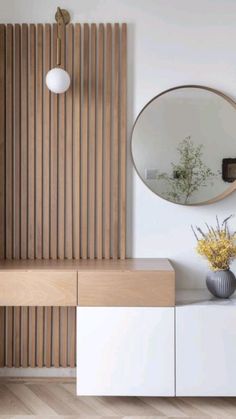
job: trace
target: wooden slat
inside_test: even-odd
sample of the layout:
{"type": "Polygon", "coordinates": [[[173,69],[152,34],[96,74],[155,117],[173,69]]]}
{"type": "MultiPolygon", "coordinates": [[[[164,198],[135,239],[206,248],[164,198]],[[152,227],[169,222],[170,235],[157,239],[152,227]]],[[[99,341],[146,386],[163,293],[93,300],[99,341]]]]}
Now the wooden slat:
{"type": "MultiPolygon", "coordinates": [[[[58,256],[60,259],[64,259],[65,253],[65,94],[59,94],[59,108],[58,113],[60,116],[58,119],[58,125],[59,129],[58,138],[58,256]]],[[[65,66],[65,30],[62,24],[60,29],[61,43],[61,67],[64,68],[65,66]]]]}
{"type": "Polygon", "coordinates": [[[27,190],[28,168],[28,163],[27,159],[28,151],[28,25],[23,23],[22,27],[21,48],[21,259],[27,259],[27,237],[28,201],[27,190]]]}
{"type": "Polygon", "coordinates": [[[89,218],[88,222],[89,228],[89,258],[94,260],[95,252],[95,201],[96,197],[95,192],[95,167],[96,145],[96,69],[96,62],[97,58],[96,53],[97,49],[96,46],[97,36],[97,32],[96,25],[92,23],[91,28],[90,55],[90,68],[89,79],[90,87],[89,110],[89,173],[89,218]]]}
{"type": "MultiPolygon", "coordinates": [[[[50,183],[50,141],[51,116],[50,114],[51,96],[50,92],[47,88],[44,82],[44,105],[43,124],[44,128],[43,135],[43,258],[49,259],[49,247],[50,235],[49,237],[50,230],[50,226],[49,222],[50,218],[50,193],[49,189],[50,183]]],[[[44,33],[44,40],[45,44],[44,49],[44,79],[51,66],[51,25],[46,23],[44,33]]]]}
{"type": "Polygon", "coordinates": [[[97,86],[97,124],[96,128],[97,132],[96,157],[96,255],[98,259],[101,259],[103,255],[103,222],[102,224],[103,216],[103,150],[103,111],[104,91],[103,93],[104,85],[104,25],[100,23],[98,31],[98,63],[97,86]]]}
{"type": "Polygon", "coordinates": [[[36,308],[37,318],[37,338],[36,357],[36,363],[37,367],[43,367],[44,361],[44,308],[42,307],[38,307],[36,308]]]}
{"type": "Polygon", "coordinates": [[[21,74],[21,28],[19,24],[16,24],[14,30],[14,166],[13,170],[14,182],[13,194],[14,194],[14,205],[13,236],[13,257],[18,260],[20,256],[20,141],[21,137],[20,133],[21,113],[21,104],[20,100],[21,90],[21,84],[20,80],[21,74]]]}
{"type": "Polygon", "coordinates": [[[6,53],[5,25],[0,24],[0,110],[1,108],[0,117],[0,238],[1,236],[0,245],[0,259],[3,259],[5,256],[5,111],[6,107],[5,98],[5,65],[6,53]]]}
{"type": "Polygon", "coordinates": [[[74,368],[76,364],[76,308],[72,307],[68,307],[68,343],[69,347],[68,360],[68,365],[70,368],[74,368]]]}
{"type": "Polygon", "coordinates": [[[36,317],[36,308],[34,307],[29,307],[29,366],[33,368],[35,367],[36,363],[36,317]]]}
{"type": "Polygon", "coordinates": [[[80,166],[81,168],[80,159],[80,140],[81,118],[81,70],[80,72],[81,64],[81,28],[80,24],[75,24],[74,37],[74,101],[73,124],[73,256],[76,260],[80,258],[80,188],[80,166]]]}
{"type": "Polygon", "coordinates": [[[105,114],[104,135],[105,146],[104,173],[105,180],[104,189],[104,197],[105,203],[104,208],[104,250],[105,258],[108,259],[111,257],[110,243],[111,243],[111,181],[111,114],[112,96],[111,98],[112,90],[112,28],[111,24],[106,24],[106,47],[105,51],[106,57],[105,80],[105,111],[104,109],[105,114]]]}
{"type": "Polygon", "coordinates": [[[52,352],[52,307],[45,307],[45,358],[44,363],[45,361],[45,366],[49,368],[52,364],[52,356],[51,358],[52,352]]]}
{"type": "Polygon", "coordinates": [[[60,307],[60,366],[65,368],[66,366],[67,368],[67,359],[68,353],[67,349],[68,345],[68,311],[67,307],[60,307]]]}
{"type": "Polygon", "coordinates": [[[29,346],[28,348],[29,337],[28,333],[29,333],[28,311],[28,307],[23,306],[25,307],[21,307],[21,366],[25,368],[29,367],[28,366],[28,362],[29,346]]]}
{"type": "Polygon", "coordinates": [[[65,258],[72,259],[72,180],[73,172],[72,174],[73,167],[72,163],[73,131],[73,57],[74,53],[73,46],[73,39],[74,35],[73,30],[73,25],[69,24],[67,27],[67,32],[66,65],[67,71],[69,72],[72,82],[70,87],[66,94],[66,154],[65,159],[66,171],[66,175],[65,202],[65,258]]]}
{"type": "MultiPolygon", "coordinates": [[[[57,169],[57,163],[58,141],[57,116],[58,114],[58,98],[56,94],[51,94],[51,133],[50,156],[50,258],[55,259],[57,258],[57,228],[58,224],[57,211],[58,201],[57,186],[58,188],[57,177],[58,174],[57,169]]],[[[52,58],[52,62],[55,67],[56,64],[56,56],[57,34],[57,26],[55,23],[53,26],[53,39],[52,58]]]]}
{"type": "Polygon", "coordinates": [[[83,96],[82,119],[82,127],[81,150],[81,246],[82,250],[81,255],[83,259],[87,259],[88,233],[88,168],[88,121],[89,99],[89,24],[84,24],[83,37],[83,96]]]}
{"type": "Polygon", "coordinates": [[[11,259],[13,255],[13,131],[13,64],[13,25],[8,24],[6,30],[6,258],[11,259]]]}
{"type": "Polygon", "coordinates": [[[5,334],[5,309],[4,307],[0,307],[0,368],[4,367],[6,365],[5,362],[5,341],[6,343],[5,334]]]}
{"type": "Polygon", "coordinates": [[[13,307],[6,307],[6,324],[7,326],[5,330],[5,343],[6,347],[5,360],[5,365],[8,367],[12,367],[13,365],[13,307]]]}
{"type": "Polygon", "coordinates": [[[118,257],[118,199],[119,195],[118,180],[118,164],[119,142],[119,66],[120,42],[119,44],[120,33],[119,24],[114,24],[114,68],[113,91],[113,153],[112,164],[113,168],[112,191],[112,200],[113,204],[112,213],[112,225],[113,223],[112,239],[113,245],[112,254],[115,259],[118,257]]]}
{"type": "Polygon", "coordinates": [[[31,24],[29,28],[29,96],[29,124],[28,128],[29,130],[28,153],[28,258],[33,259],[35,258],[35,133],[36,125],[35,121],[36,111],[35,105],[36,99],[36,89],[35,91],[36,83],[36,32],[35,25],[31,24]]]}
{"type": "Polygon", "coordinates": [[[14,355],[14,359],[13,363],[16,368],[21,366],[21,308],[19,307],[14,307],[14,338],[13,347],[14,355]]]}
{"type": "Polygon", "coordinates": [[[126,254],[126,158],[127,136],[127,25],[122,23],[121,34],[121,60],[120,77],[121,83],[120,90],[120,224],[119,228],[120,234],[119,240],[120,246],[120,258],[125,260],[126,254]]]}
{"type": "Polygon", "coordinates": [[[36,194],[36,210],[35,225],[36,243],[35,241],[36,247],[35,252],[36,258],[41,259],[42,257],[42,190],[42,158],[43,136],[43,72],[43,28],[42,24],[37,24],[37,71],[36,78],[37,76],[36,91],[37,91],[36,96],[36,154],[35,158],[36,180],[35,190],[36,194]]]}
{"type": "Polygon", "coordinates": [[[53,324],[52,343],[53,347],[52,358],[52,363],[54,367],[59,367],[60,365],[60,353],[59,349],[60,341],[60,333],[59,335],[60,330],[59,328],[60,324],[59,307],[53,307],[53,321],[52,326],[53,324]]]}

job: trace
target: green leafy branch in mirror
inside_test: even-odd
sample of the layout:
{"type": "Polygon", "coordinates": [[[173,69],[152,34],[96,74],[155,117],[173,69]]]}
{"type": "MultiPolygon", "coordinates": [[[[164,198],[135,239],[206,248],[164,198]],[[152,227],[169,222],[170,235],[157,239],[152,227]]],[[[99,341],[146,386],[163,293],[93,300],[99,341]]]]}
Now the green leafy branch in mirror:
{"type": "Polygon", "coordinates": [[[160,180],[166,181],[169,190],[166,194],[167,199],[180,203],[187,204],[192,195],[200,189],[200,188],[208,186],[209,181],[212,181],[217,175],[202,162],[203,152],[203,145],[195,146],[191,139],[190,135],[179,143],[177,150],[179,154],[179,164],[171,163],[172,167],[172,174],[170,175],[164,172],[157,175],[157,179],[160,180]]]}

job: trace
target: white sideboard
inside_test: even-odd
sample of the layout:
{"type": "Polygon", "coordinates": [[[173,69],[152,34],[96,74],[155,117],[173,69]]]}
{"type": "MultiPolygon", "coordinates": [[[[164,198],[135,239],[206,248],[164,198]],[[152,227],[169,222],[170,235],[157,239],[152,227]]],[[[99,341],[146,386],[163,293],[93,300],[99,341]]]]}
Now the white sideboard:
{"type": "Polygon", "coordinates": [[[176,312],[176,396],[236,396],[236,364],[235,360],[236,352],[236,299],[221,300],[210,297],[207,291],[181,291],[177,297],[176,312]]]}
{"type": "Polygon", "coordinates": [[[211,297],[207,290],[196,290],[186,291],[182,290],[176,293],[176,307],[77,307],[77,353],[78,357],[77,378],[77,395],[155,396],[236,396],[236,298],[221,300],[211,297]]]}

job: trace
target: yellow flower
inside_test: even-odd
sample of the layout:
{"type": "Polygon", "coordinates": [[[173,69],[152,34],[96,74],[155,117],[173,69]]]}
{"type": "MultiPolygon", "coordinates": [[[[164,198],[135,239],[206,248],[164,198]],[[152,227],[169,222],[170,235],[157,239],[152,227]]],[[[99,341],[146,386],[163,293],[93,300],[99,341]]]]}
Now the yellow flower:
{"type": "Polygon", "coordinates": [[[211,269],[214,270],[222,270],[229,269],[230,264],[236,256],[236,247],[235,234],[231,235],[224,229],[220,230],[215,230],[204,235],[204,237],[198,241],[196,249],[199,254],[207,259],[211,269]]]}

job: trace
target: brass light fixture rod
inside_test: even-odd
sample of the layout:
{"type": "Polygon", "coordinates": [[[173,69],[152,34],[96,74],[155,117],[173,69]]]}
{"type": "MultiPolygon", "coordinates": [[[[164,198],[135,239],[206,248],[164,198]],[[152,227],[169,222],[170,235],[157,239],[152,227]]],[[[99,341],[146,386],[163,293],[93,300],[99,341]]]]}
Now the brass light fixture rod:
{"type": "Polygon", "coordinates": [[[57,11],[55,15],[55,19],[58,25],[58,29],[57,46],[57,52],[56,56],[57,62],[57,66],[60,66],[61,64],[61,29],[62,25],[66,26],[70,21],[70,15],[68,11],[59,7],[57,7],[57,11]]]}

